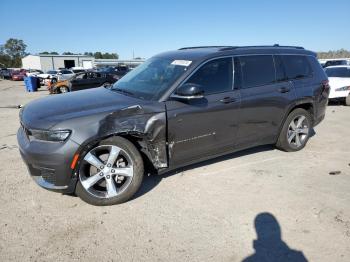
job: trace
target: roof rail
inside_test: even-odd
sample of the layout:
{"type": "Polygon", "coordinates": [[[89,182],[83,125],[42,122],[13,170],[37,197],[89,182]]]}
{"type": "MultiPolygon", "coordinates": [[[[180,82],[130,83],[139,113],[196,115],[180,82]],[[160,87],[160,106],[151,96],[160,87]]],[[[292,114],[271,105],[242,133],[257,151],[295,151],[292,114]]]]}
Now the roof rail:
{"type": "Polygon", "coordinates": [[[177,50],[181,50],[194,49],[215,48],[219,48],[219,51],[224,51],[236,49],[245,48],[269,48],[274,47],[289,48],[300,49],[304,49],[303,47],[299,46],[280,46],[279,44],[275,44],[273,45],[269,45],[251,46],[200,46],[188,47],[184,47],[177,50]]]}
{"type": "Polygon", "coordinates": [[[180,48],[177,50],[181,50],[194,49],[209,48],[229,48],[232,46],[195,46],[193,47],[186,47],[180,48]]]}
{"type": "Polygon", "coordinates": [[[221,48],[220,51],[224,51],[229,50],[243,48],[261,48],[276,47],[287,48],[304,49],[303,47],[297,46],[280,46],[279,44],[275,44],[273,45],[269,45],[253,46],[230,46],[221,48]]]}

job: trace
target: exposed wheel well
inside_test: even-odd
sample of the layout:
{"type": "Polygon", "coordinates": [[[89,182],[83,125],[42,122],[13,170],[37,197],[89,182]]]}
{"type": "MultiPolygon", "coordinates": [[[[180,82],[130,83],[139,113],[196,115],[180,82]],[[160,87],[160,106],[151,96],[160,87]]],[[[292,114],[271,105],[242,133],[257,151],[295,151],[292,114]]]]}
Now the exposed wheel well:
{"type": "Polygon", "coordinates": [[[137,149],[140,153],[144,162],[144,167],[146,172],[152,172],[150,173],[156,172],[156,169],[153,164],[150,158],[144,152],[141,145],[142,139],[136,136],[135,136],[128,134],[118,134],[118,136],[120,136],[130,141],[137,149]]]}
{"type": "Polygon", "coordinates": [[[312,104],[313,103],[304,103],[296,105],[289,111],[287,116],[294,110],[297,108],[301,108],[309,112],[312,117],[312,120],[314,120],[314,108],[312,104]]]}

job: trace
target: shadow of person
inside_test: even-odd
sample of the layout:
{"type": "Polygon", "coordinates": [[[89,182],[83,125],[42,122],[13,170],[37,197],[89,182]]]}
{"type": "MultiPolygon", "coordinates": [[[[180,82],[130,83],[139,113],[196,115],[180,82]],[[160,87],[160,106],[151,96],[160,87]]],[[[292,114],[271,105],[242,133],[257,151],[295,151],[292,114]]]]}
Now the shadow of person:
{"type": "Polygon", "coordinates": [[[257,240],[253,240],[253,246],[256,252],[242,261],[243,262],[300,262],[307,261],[306,257],[304,256],[303,252],[295,250],[289,248],[286,243],[282,241],[281,236],[281,231],[280,226],[276,218],[272,214],[268,213],[259,213],[256,217],[254,222],[257,234],[257,240]]]}

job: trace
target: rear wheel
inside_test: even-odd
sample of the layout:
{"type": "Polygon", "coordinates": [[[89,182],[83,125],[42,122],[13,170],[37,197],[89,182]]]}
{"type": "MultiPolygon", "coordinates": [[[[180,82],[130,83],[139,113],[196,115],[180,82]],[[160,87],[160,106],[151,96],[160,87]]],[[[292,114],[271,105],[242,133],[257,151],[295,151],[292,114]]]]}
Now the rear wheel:
{"type": "Polygon", "coordinates": [[[113,137],[102,141],[85,155],[79,166],[79,178],[76,189],[76,193],[81,199],[90,204],[99,206],[119,204],[127,201],[136,193],[140,186],[143,178],[144,172],[143,161],[139,152],[131,142],[121,137],[113,137]]]}
{"type": "Polygon", "coordinates": [[[66,86],[63,86],[59,87],[60,94],[61,93],[65,93],[69,92],[69,88],[66,86]]]}
{"type": "Polygon", "coordinates": [[[276,145],[279,149],[290,152],[294,151],[298,151],[304,148],[310,136],[310,132],[312,128],[312,121],[311,116],[309,112],[301,108],[297,108],[290,113],[285,122],[280,133],[278,141],[276,145]]]}

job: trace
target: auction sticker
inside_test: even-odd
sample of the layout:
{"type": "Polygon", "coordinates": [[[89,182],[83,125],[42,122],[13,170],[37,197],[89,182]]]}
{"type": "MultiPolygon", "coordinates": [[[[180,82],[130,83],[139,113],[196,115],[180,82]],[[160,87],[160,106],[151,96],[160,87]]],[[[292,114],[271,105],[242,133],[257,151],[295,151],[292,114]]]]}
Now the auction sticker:
{"type": "Polygon", "coordinates": [[[192,61],[186,60],[175,60],[170,64],[174,65],[183,66],[187,67],[188,66],[192,63],[192,61]]]}

